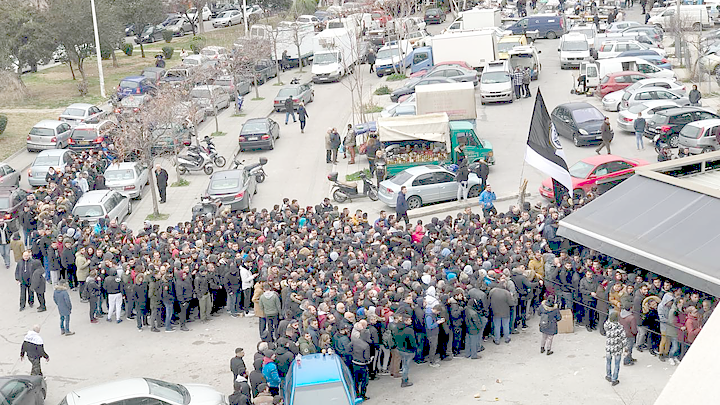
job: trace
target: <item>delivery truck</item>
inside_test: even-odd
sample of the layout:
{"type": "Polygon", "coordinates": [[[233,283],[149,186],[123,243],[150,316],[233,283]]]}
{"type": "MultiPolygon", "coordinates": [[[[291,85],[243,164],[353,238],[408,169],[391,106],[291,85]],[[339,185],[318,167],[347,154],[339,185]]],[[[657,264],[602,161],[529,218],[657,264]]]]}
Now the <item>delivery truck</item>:
{"type": "Polygon", "coordinates": [[[444,62],[463,61],[476,70],[481,70],[489,62],[497,59],[497,40],[492,30],[479,30],[459,33],[438,35],[430,38],[431,47],[415,48],[412,60],[412,73],[432,67],[436,64],[444,62]]]}
{"type": "Polygon", "coordinates": [[[313,57],[314,47],[314,38],[316,34],[313,24],[304,24],[292,22],[280,22],[276,30],[276,49],[275,58],[279,64],[282,60],[282,56],[286,51],[290,67],[309,65],[313,57]]]}
{"type": "Polygon", "coordinates": [[[502,22],[502,17],[500,9],[473,9],[467,11],[461,12],[459,16],[442,32],[445,33],[451,33],[493,27],[499,27],[502,22]]]}
{"type": "Polygon", "coordinates": [[[338,81],[345,75],[353,69],[358,60],[358,50],[357,37],[353,35],[345,28],[331,28],[318,33],[314,38],[313,62],[311,71],[312,73],[312,79],[314,83],[338,81]]]}
{"type": "Polygon", "coordinates": [[[378,139],[382,144],[386,154],[387,166],[387,176],[391,177],[404,170],[414,166],[431,165],[445,165],[458,163],[458,148],[462,151],[469,163],[473,163],[483,159],[489,164],[494,164],[494,157],[491,142],[478,138],[473,121],[464,120],[451,121],[446,113],[435,113],[422,115],[379,118],[377,123],[378,139]]]}

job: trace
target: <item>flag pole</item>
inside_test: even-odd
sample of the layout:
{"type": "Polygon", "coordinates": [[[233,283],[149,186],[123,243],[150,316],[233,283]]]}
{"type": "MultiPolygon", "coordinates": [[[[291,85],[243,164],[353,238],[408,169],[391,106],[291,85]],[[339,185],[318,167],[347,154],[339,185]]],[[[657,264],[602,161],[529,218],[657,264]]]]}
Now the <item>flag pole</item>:
{"type": "MultiPolygon", "coordinates": [[[[526,164],[526,160],[524,157],[519,180],[520,185],[519,188],[518,200],[517,204],[521,210],[525,199],[525,195],[528,182],[527,179],[524,179],[524,169],[526,164]]],[[[535,108],[537,107],[537,103],[534,103],[533,111],[531,117],[535,115],[535,108]]],[[[540,93],[540,88],[538,87],[536,94],[536,99],[540,93]]],[[[527,155],[527,147],[524,154],[527,155]]],[[[532,118],[531,120],[530,127],[532,127],[532,118]]]]}

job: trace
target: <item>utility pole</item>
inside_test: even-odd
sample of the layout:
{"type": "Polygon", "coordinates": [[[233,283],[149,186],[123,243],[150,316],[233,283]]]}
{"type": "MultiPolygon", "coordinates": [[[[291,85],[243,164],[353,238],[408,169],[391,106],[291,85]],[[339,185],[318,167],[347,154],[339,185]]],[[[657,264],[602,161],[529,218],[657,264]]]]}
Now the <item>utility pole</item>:
{"type": "Polygon", "coordinates": [[[675,23],[676,27],[675,50],[676,56],[680,62],[681,66],[685,66],[690,69],[690,67],[685,64],[689,65],[689,61],[686,61],[684,57],[684,52],[682,40],[682,21],[680,13],[681,9],[682,0],[677,0],[676,10],[675,17],[675,23]]]}
{"type": "Polygon", "coordinates": [[[244,0],[242,1],[243,13],[244,33],[244,34],[247,38],[248,35],[248,27],[247,2],[248,1],[244,0]]]}
{"type": "Polygon", "coordinates": [[[106,96],[103,71],[101,54],[99,37],[95,4],[95,0],[91,0],[92,17],[93,17],[94,32],[96,51],[96,56],[97,60],[99,77],[100,85],[100,89],[101,97],[105,98],[106,96]]]}

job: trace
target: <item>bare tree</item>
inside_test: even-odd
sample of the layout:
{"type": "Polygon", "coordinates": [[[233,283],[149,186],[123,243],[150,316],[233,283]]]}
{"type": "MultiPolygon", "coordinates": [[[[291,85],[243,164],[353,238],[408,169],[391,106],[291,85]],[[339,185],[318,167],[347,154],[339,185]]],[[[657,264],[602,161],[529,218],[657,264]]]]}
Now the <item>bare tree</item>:
{"type": "Polygon", "coordinates": [[[254,85],[256,98],[259,98],[258,76],[256,72],[255,68],[259,60],[267,58],[271,51],[271,43],[268,39],[262,38],[254,37],[252,38],[241,38],[241,41],[237,41],[230,60],[228,68],[234,74],[244,77],[251,77],[254,85]]]}
{"type": "Polygon", "coordinates": [[[198,33],[204,33],[204,22],[202,18],[202,10],[207,1],[203,0],[170,0],[168,3],[169,8],[182,16],[191,23],[192,32],[194,37],[198,33]],[[196,12],[194,16],[191,16],[189,12],[189,7],[195,8],[196,12]]]}

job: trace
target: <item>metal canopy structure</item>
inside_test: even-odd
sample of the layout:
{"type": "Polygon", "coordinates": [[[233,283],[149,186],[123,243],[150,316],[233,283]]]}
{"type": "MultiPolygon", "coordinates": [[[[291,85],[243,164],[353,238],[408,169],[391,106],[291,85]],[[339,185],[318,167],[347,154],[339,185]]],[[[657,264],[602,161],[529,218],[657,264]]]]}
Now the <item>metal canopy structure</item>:
{"type": "Polygon", "coordinates": [[[720,297],[720,268],[714,254],[720,250],[720,151],[688,158],[671,161],[639,168],[635,175],[561,221],[558,234],[573,241],[601,252],[605,254],[710,294],[720,297]]]}

